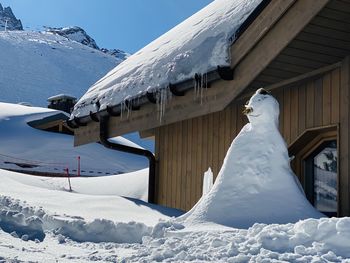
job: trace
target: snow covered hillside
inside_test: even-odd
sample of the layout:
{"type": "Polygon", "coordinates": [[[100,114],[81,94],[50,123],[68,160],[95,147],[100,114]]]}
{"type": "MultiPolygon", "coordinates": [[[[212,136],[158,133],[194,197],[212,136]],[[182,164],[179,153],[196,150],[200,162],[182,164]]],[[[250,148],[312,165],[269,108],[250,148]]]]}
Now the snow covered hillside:
{"type": "Polygon", "coordinates": [[[58,94],[64,93],[79,97],[96,81],[112,68],[118,64],[118,59],[102,52],[55,34],[44,32],[18,31],[0,31],[0,52],[1,56],[0,65],[0,84],[1,90],[0,97],[0,101],[17,103],[24,101],[28,102],[36,106],[46,106],[48,97],[58,94]]]}
{"type": "MultiPolygon", "coordinates": [[[[43,108],[31,107],[6,103],[0,103],[0,167],[9,169],[22,170],[40,171],[56,173],[61,172],[67,167],[75,175],[77,172],[77,157],[81,156],[81,167],[82,175],[107,175],[138,170],[147,167],[148,164],[147,159],[124,153],[109,150],[99,144],[91,144],[78,147],[73,147],[73,136],[43,131],[32,128],[27,123],[30,121],[53,115],[58,113],[58,111],[43,108]],[[23,168],[23,164],[31,164],[32,167],[23,168]]],[[[117,137],[117,142],[137,147],[137,145],[121,137],[117,137]]]]}

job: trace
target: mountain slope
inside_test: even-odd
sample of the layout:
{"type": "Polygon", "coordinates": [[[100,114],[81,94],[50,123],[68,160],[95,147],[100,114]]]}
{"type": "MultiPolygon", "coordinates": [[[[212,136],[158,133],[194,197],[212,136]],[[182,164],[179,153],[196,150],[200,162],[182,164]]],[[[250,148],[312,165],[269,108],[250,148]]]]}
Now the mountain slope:
{"type": "Polygon", "coordinates": [[[46,106],[46,99],[51,96],[60,93],[67,93],[79,98],[87,89],[90,86],[107,72],[118,64],[119,60],[98,50],[91,48],[61,36],[45,32],[16,31],[0,32],[0,48],[1,52],[0,69],[0,84],[1,90],[0,97],[0,101],[12,102],[14,103],[25,101],[37,106],[46,106]]]}

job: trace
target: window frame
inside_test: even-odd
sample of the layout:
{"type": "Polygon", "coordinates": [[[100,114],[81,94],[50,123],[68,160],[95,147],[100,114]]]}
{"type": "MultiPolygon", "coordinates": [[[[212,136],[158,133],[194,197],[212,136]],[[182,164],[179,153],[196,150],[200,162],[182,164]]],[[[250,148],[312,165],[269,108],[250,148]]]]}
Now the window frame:
{"type": "Polygon", "coordinates": [[[311,199],[309,195],[313,195],[313,188],[311,193],[307,186],[309,178],[307,178],[305,168],[305,160],[311,156],[321,145],[329,141],[336,140],[338,161],[337,162],[337,212],[329,214],[325,213],[326,215],[331,216],[338,216],[340,209],[340,189],[339,185],[340,179],[340,165],[339,144],[339,125],[333,125],[327,126],[319,127],[308,129],[299,136],[294,142],[290,144],[289,148],[289,152],[290,156],[294,156],[291,166],[294,172],[297,176],[302,185],[305,192],[306,196],[311,204],[313,204],[313,196],[311,199]]]}

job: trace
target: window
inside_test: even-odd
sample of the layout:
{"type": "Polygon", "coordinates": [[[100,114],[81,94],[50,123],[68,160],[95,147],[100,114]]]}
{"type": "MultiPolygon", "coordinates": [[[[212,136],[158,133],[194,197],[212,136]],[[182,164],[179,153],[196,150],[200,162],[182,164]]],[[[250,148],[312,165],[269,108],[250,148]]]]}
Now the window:
{"type": "Polygon", "coordinates": [[[320,211],[330,216],[336,216],[337,210],[337,161],[338,163],[337,154],[337,145],[336,140],[330,140],[322,143],[305,161],[305,166],[306,192],[311,203],[320,211]]]}
{"type": "Polygon", "coordinates": [[[314,128],[307,130],[292,143],[289,148],[289,154],[295,156],[295,157],[291,164],[294,171],[298,177],[304,189],[306,196],[310,203],[314,205],[316,209],[328,216],[337,216],[339,203],[338,200],[339,195],[338,182],[338,153],[337,149],[338,133],[338,126],[330,126],[324,127],[314,128]]]}

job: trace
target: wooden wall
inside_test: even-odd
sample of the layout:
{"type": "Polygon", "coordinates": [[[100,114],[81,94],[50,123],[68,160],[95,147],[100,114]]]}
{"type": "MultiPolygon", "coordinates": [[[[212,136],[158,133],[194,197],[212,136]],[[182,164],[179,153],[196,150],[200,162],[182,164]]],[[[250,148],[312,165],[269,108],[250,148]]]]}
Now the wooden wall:
{"type": "MultiPolygon", "coordinates": [[[[218,174],[227,150],[233,139],[247,122],[246,118],[242,113],[245,98],[234,102],[223,111],[161,127],[156,130],[156,157],[158,161],[157,203],[185,210],[191,209],[201,196],[203,174],[211,166],[215,177],[218,174]]],[[[348,106],[346,90],[342,90],[342,86],[348,90],[349,86],[347,81],[348,77],[342,77],[342,70],[345,71],[344,75],[348,74],[346,69],[336,68],[319,76],[315,76],[306,80],[275,89],[272,93],[280,103],[280,130],[289,145],[308,128],[327,126],[333,124],[338,124],[343,117],[343,141],[347,140],[348,110],[341,109],[348,106]]],[[[342,147],[343,155],[347,157],[347,147],[342,147]]],[[[348,189],[349,182],[345,180],[346,188],[348,189]]],[[[347,193],[343,198],[349,197],[347,193]]],[[[350,211],[344,210],[346,214],[350,211]]]]}

